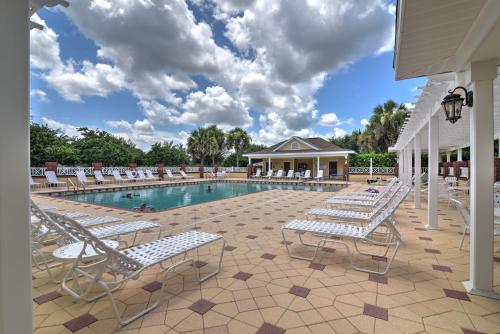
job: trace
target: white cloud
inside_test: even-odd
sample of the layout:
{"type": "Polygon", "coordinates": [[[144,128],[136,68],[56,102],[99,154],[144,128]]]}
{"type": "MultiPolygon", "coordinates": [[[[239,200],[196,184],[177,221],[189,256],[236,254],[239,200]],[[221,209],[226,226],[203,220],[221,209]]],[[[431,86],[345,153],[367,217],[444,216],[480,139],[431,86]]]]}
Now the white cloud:
{"type": "Polygon", "coordinates": [[[219,86],[207,87],[205,92],[198,91],[189,94],[183,106],[184,112],[180,116],[171,118],[173,121],[180,124],[189,124],[194,125],[201,124],[205,125],[210,124],[216,124],[224,128],[241,127],[246,128],[252,124],[252,120],[247,109],[243,103],[236,100],[225,91],[225,89],[219,86]]]}
{"type": "Polygon", "coordinates": [[[60,122],[46,117],[41,117],[42,123],[47,124],[48,127],[54,130],[60,130],[66,135],[70,137],[80,137],[81,135],[79,131],[77,126],[60,122]]]}
{"type": "Polygon", "coordinates": [[[335,138],[339,138],[343,137],[348,134],[347,133],[344,129],[336,127],[335,129],[334,127],[333,137],[335,138]]]}
{"type": "MultiPolygon", "coordinates": [[[[234,53],[230,48],[216,44],[211,26],[202,20],[196,20],[185,0],[130,1],[126,0],[73,1],[70,7],[64,10],[83,35],[95,42],[100,63],[82,62],[61,59],[57,33],[48,27],[42,31],[31,31],[32,45],[31,65],[52,88],[57,90],[66,100],[81,101],[85,95],[108,96],[116,91],[129,90],[138,100],[139,109],[155,135],[161,132],[152,125],[186,124],[191,125],[217,124],[227,127],[249,127],[253,121],[248,110],[258,112],[261,127],[257,134],[264,142],[296,134],[306,136],[315,135],[310,125],[317,123],[327,126],[338,126],[352,121],[335,119],[333,113],[321,115],[316,108],[315,93],[322,87],[327,76],[365,56],[384,52],[392,47],[394,23],[394,8],[383,0],[350,1],[344,0],[318,1],[312,0],[302,1],[228,0],[192,1],[190,5],[198,5],[203,10],[215,7],[215,16],[226,29],[226,36],[239,51],[234,53]],[[210,83],[205,90],[199,90],[194,76],[203,78],[210,83]]],[[[144,136],[136,124],[127,122],[132,127],[127,130],[144,136]]],[[[139,137],[143,142],[150,139],[139,137]]]]}
{"type": "Polygon", "coordinates": [[[342,124],[335,113],[328,113],[326,114],[322,114],[320,117],[318,124],[322,125],[323,126],[336,126],[340,124],[342,124]]]}
{"type": "Polygon", "coordinates": [[[50,101],[48,97],[47,98],[47,94],[45,91],[38,89],[31,89],[30,92],[30,96],[33,97],[37,98],[38,100],[42,102],[47,103],[50,101]]]}
{"type": "Polygon", "coordinates": [[[364,127],[365,127],[370,124],[369,120],[365,118],[363,118],[362,120],[361,118],[360,124],[364,127]]]}
{"type": "Polygon", "coordinates": [[[407,102],[408,103],[404,103],[404,106],[410,111],[412,111],[415,107],[415,103],[407,102]]]}

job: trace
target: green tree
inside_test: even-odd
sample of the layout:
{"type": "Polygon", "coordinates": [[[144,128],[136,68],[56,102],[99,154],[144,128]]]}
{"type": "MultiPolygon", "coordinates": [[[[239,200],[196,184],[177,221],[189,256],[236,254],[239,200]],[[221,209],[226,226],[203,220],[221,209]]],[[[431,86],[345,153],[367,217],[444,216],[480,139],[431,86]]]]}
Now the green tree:
{"type": "MultiPolygon", "coordinates": [[[[56,147],[65,147],[69,145],[61,130],[55,130],[51,129],[45,124],[30,123],[30,154],[31,166],[41,166],[45,163],[43,162],[56,160],[62,163],[68,163],[65,161],[61,161],[56,157],[61,157],[64,155],[54,154],[57,150],[56,147]],[[47,149],[48,147],[52,147],[48,153],[47,149]]],[[[77,158],[74,162],[78,162],[77,158]]]]}
{"type": "Polygon", "coordinates": [[[187,152],[192,156],[193,161],[197,161],[201,163],[201,164],[205,164],[205,160],[208,155],[209,157],[209,149],[208,145],[209,141],[209,132],[204,128],[200,127],[192,131],[187,141],[187,152]]]}
{"type": "Polygon", "coordinates": [[[249,147],[251,143],[251,139],[247,132],[240,128],[236,128],[228,132],[227,137],[227,146],[234,149],[237,157],[236,160],[236,167],[239,167],[239,158],[241,155],[241,153],[249,147]]]}
{"type": "Polygon", "coordinates": [[[396,143],[400,131],[408,114],[407,108],[403,105],[399,105],[392,100],[388,100],[384,104],[376,106],[365,130],[358,135],[358,142],[361,152],[373,152],[382,153],[387,152],[388,148],[396,143]]]}
{"type": "Polygon", "coordinates": [[[45,151],[45,155],[46,161],[56,161],[63,165],[76,165],[79,161],[79,157],[78,150],[70,144],[66,144],[60,145],[50,145],[46,147],[45,151]]]}
{"type": "Polygon", "coordinates": [[[214,166],[217,160],[221,160],[225,150],[226,140],[226,136],[223,130],[216,127],[216,125],[210,125],[206,130],[210,139],[208,144],[209,154],[212,160],[212,166],[214,166]]]}
{"type": "Polygon", "coordinates": [[[154,143],[149,151],[145,155],[145,163],[151,166],[157,163],[162,163],[168,166],[176,166],[189,163],[189,157],[186,152],[185,148],[181,145],[176,145],[171,141],[167,142],[161,143],[154,143]]]}
{"type": "Polygon", "coordinates": [[[81,135],[73,144],[76,149],[78,149],[80,156],[80,162],[87,164],[94,162],[101,162],[105,165],[112,166],[126,166],[128,163],[133,162],[140,164],[143,159],[143,152],[134,145],[130,140],[126,140],[120,137],[115,136],[105,131],[86,128],[79,128],[81,135]]]}
{"type": "Polygon", "coordinates": [[[342,137],[336,138],[334,137],[330,138],[330,142],[340,147],[358,152],[359,152],[360,148],[358,142],[359,137],[361,133],[361,130],[354,130],[353,132],[342,137]]]}

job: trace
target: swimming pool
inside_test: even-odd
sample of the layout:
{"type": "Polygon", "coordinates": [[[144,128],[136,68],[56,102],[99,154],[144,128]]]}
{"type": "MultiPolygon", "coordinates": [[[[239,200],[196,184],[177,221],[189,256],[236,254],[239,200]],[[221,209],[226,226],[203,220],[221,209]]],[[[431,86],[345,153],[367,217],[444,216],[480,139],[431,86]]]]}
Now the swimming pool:
{"type": "Polygon", "coordinates": [[[264,191],[277,189],[292,190],[321,191],[338,191],[339,185],[312,185],[247,183],[243,182],[204,182],[202,183],[148,188],[120,190],[116,191],[63,195],[62,197],[67,199],[125,209],[132,209],[137,208],[143,203],[154,208],[156,211],[169,209],[218,200],[264,191]]]}

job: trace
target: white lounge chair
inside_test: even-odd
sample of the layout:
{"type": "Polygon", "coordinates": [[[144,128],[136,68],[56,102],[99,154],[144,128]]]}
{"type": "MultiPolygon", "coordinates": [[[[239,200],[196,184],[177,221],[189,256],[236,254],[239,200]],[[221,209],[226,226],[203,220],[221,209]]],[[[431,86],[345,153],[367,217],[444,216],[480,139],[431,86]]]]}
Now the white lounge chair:
{"type": "Polygon", "coordinates": [[[303,176],[300,176],[300,179],[311,179],[311,170],[307,170],[305,171],[303,176]]]}
{"type": "Polygon", "coordinates": [[[173,175],[171,170],[167,169],[166,172],[168,178],[171,179],[179,179],[182,177],[178,175],[173,175]]]}
{"type": "Polygon", "coordinates": [[[388,272],[400,246],[401,237],[395,226],[395,219],[393,215],[395,210],[407,194],[407,191],[401,193],[397,196],[396,200],[392,202],[365,227],[360,227],[355,225],[330,223],[316,221],[302,220],[293,220],[285,224],[282,228],[282,232],[283,240],[289,256],[293,258],[312,261],[317,257],[319,251],[325,247],[327,243],[335,243],[344,245],[352,267],[356,270],[380,275],[384,275],[388,272]],[[361,255],[387,259],[387,264],[385,269],[377,271],[356,266],[353,261],[350,246],[344,241],[348,239],[354,243],[354,250],[361,255]],[[314,252],[312,257],[306,257],[293,254],[285,236],[287,231],[297,232],[300,241],[303,246],[314,247],[314,252]],[[381,253],[370,253],[359,250],[357,243],[361,241],[367,245],[385,247],[385,251],[381,253]],[[302,234],[309,234],[320,239],[315,243],[305,243],[302,234]],[[385,258],[393,245],[395,248],[393,254],[390,258],[385,258]],[[384,227],[385,231],[381,232],[378,231],[379,227],[384,227]]]}
{"type": "Polygon", "coordinates": [[[122,178],[118,170],[113,170],[112,173],[114,180],[117,183],[131,182],[131,180],[122,178]]]}
{"type": "Polygon", "coordinates": [[[66,186],[67,184],[67,182],[63,181],[59,181],[54,171],[46,171],[45,174],[47,182],[47,185],[50,187],[55,186],[53,187],[66,186]]]}
{"type": "Polygon", "coordinates": [[[367,190],[376,187],[371,186],[362,191],[357,191],[345,193],[343,193],[343,196],[356,196],[375,197],[380,195],[385,191],[386,191],[392,187],[398,180],[395,176],[384,186],[377,186],[376,189],[380,191],[376,193],[370,192],[367,190]]]}
{"type": "Polygon", "coordinates": [[[134,175],[131,170],[126,170],[125,173],[127,177],[127,180],[131,182],[136,182],[138,180],[134,175]]]}
{"type": "Polygon", "coordinates": [[[225,178],[229,175],[228,174],[224,169],[221,173],[221,178],[225,178]]]}
{"type": "Polygon", "coordinates": [[[288,170],[287,175],[284,177],[287,179],[293,179],[294,177],[294,170],[288,170]]]}
{"type": "Polygon", "coordinates": [[[180,170],[179,173],[180,173],[182,178],[185,179],[189,179],[193,177],[188,175],[182,170],[180,170]]]}
{"type": "Polygon", "coordinates": [[[42,184],[38,182],[34,182],[34,181],[31,175],[30,176],[29,180],[30,182],[30,188],[41,188],[42,184]]]}
{"type": "Polygon", "coordinates": [[[83,170],[77,170],[76,173],[78,183],[84,187],[88,185],[95,184],[95,181],[88,180],[83,170]]]}
{"type": "Polygon", "coordinates": [[[148,169],[144,172],[146,173],[146,177],[148,180],[157,181],[161,179],[157,176],[153,175],[152,171],[148,169]]]}
{"type": "Polygon", "coordinates": [[[283,176],[283,170],[280,169],[280,171],[279,169],[273,177],[274,178],[282,178],[283,176]]]}
{"type": "Polygon", "coordinates": [[[311,217],[317,218],[318,217],[325,217],[336,220],[344,220],[354,221],[358,222],[362,224],[370,221],[382,210],[396,197],[399,192],[408,191],[407,188],[409,187],[400,185],[392,189],[389,194],[376,205],[372,210],[368,211],[341,210],[337,209],[313,208],[307,213],[306,218],[311,221],[311,217]]]}
{"type": "Polygon", "coordinates": [[[323,170],[319,170],[318,173],[318,175],[313,178],[315,179],[319,179],[317,180],[322,179],[323,179],[324,175],[323,177],[323,170]]]}
{"type": "Polygon", "coordinates": [[[147,178],[143,170],[137,170],[137,179],[140,181],[145,181],[143,182],[151,181],[151,179],[147,178]]]}
{"type": "Polygon", "coordinates": [[[268,170],[266,175],[265,178],[269,178],[269,179],[271,178],[273,174],[273,170],[269,169],[271,170],[268,170]]]}
{"type": "Polygon", "coordinates": [[[165,290],[164,286],[167,282],[170,274],[174,269],[182,265],[190,264],[197,274],[200,283],[219,273],[221,267],[225,243],[224,238],[220,235],[197,231],[191,231],[164,238],[122,250],[117,250],[108,246],[105,242],[99,239],[87,230],[83,228],[75,221],[60,215],[52,214],[51,217],[57,225],[85,245],[81,254],[88,252],[95,254],[90,264],[81,256],[74,262],[71,268],[62,279],[61,283],[62,289],[76,299],[91,301],[104,296],[108,296],[113,310],[117,319],[121,325],[125,325],[137,319],[157,307],[165,296],[165,290]],[[162,282],[162,286],[154,301],[149,306],[126,319],[122,318],[122,309],[118,307],[112,292],[120,288],[130,279],[137,279],[143,271],[156,265],[160,266],[165,272],[162,282]],[[185,258],[190,251],[196,251],[203,246],[207,246],[220,241],[221,248],[216,269],[202,277],[194,264],[194,258],[185,258]],[[72,278],[77,279],[79,284],[68,285],[68,280],[72,278]],[[101,288],[103,293],[96,292],[96,288],[101,288]],[[83,279],[87,279],[88,283],[84,285],[83,279]]]}
{"type": "Polygon", "coordinates": [[[260,178],[261,176],[262,171],[259,167],[259,169],[257,169],[255,174],[251,176],[253,177],[251,178],[260,178]]]}
{"type": "Polygon", "coordinates": [[[332,199],[358,200],[374,200],[379,197],[383,196],[398,184],[396,178],[394,178],[388,185],[383,188],[381,188],[381,191],[377,193],[363,192],[354,192],[346,193],[342,195],[332,197],[332,199]]]}
{"type": "Polygon", "coordinates": [[[94,176],[96,180],[96,183],[102,184],[111,183],[114,181],[106,179],[105,179],[101,171],[99,170],[94,170],[94,176]]]}
{"type": "MultiPolygon", "coordinates": [[[[66,245],[70,243],[79,242],[72,234],[66,232],[52,221],[53,215],[65,216],[68,220],[73,218],[54,212],[44,212],[31,201],[32,220],[37,222],[33,224],[32,231],[32,244],[33,254],[32,252],[33,261],[39,269],[42,264],[47,271],[51,280],[57,282],[50,270],[54,267],[48,264],[51,260],[49,255],[43,250],[43,246],[49,241],[54,241],[60,246],[66,245]]],[[[161,226],[155,223],[144,221],[135,221],[126,223],[116,224],[87,229],[93,236],[100,239],[107,238],[112,238],[124,235],[134,234],[133,240],[131,245],[135,244],[138,232],[158,228],[158,237],[161,232],[161,226]]],[[[127,248],[129,243],[123,240],[119,241],[127,248]]]]}

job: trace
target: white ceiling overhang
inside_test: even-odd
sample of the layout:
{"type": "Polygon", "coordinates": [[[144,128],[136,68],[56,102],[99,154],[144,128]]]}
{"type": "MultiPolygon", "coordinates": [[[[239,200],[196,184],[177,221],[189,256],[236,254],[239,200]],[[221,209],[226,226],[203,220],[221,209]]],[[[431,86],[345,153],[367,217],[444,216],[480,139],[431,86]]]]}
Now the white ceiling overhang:
{"type": "Polygon", "coordinates": [[[496,5],[490,1],[483,0],[400,0],[398,2],[394,64],[396,80],[425,76],[462,70],[460,58],[457,53],[480,14],[485,15],[489,13],[481,13],[482,10],[487,11],[489,6],[496,5]]]}

